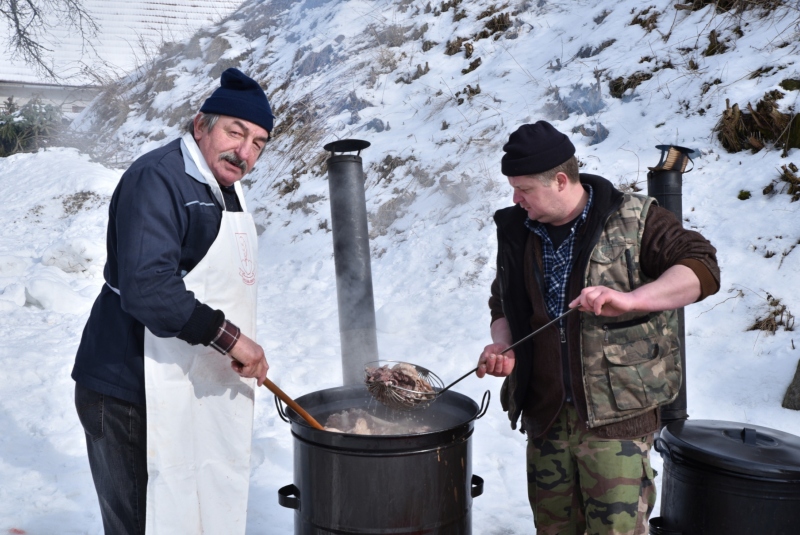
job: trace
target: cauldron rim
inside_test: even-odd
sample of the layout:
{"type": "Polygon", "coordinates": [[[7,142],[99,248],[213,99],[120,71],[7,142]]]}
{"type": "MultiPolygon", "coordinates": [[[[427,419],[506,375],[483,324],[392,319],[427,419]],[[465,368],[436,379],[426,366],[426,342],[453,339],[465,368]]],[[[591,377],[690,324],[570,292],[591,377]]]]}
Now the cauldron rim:
{"type": "MultiPolygon", "coordinates": [[[[483,416],[488,408],[489,392],[484,395],[484,400],[481,406],[469,397],[454,391],[446,391],[425,411],[448,411],[460,414],[460,421],[452,425],[422,433],[397,435],[364,435],[334,432],[315,429],[289,407],[285,408],[285,415],[291,425],[292,433],[296,438],[321,446],[352,451],[383,453],[411,450],[418,451],[428,448],[438,448],[467,439],[472,433],[475,420],[483,416]]],[[[295,400],[304,409],[317,418],[319,413],[342,409],[330,407],[330,403],[319,403],[324,400],[333,398],[341,405],[351,401],[355,406],[359,403],[376,403],[363,385],[351,385],[320,390],[303,395],[295,400]]]]}

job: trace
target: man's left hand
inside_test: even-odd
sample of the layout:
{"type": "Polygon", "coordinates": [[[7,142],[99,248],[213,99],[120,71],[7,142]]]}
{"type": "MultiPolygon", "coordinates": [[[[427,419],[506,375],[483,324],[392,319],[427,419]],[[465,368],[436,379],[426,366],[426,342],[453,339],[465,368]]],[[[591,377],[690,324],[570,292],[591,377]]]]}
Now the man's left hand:
{"type": "Polygon", "coordinates": [[[581,312],[592,312],[596,315],[614,317],[635,310],[634,305],[634,300],[630,293],[620,292],[603,286],[584,287],[579,297],[568,304],[571,309],[579,305],[581,312]]]}

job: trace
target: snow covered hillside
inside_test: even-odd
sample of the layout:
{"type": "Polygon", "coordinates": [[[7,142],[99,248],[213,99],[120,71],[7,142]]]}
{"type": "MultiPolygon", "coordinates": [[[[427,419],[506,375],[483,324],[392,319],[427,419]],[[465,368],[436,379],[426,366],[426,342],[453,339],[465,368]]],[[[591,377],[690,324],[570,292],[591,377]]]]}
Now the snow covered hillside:
{"type": "MultiPolygon", "coordinates": [[[[795,1],[767,14],[757,7],[740,12],[718,12],[710,5],[694,11],[664,0],[608,2],[356,0],[252,0],[219,27],[208,28],[101,95],[74,125],[93,141],[90,156],[66,147],[0,160],[0,188],[6,199],[0,230],[0,367],[6,380],[0,383],[0,529],[34,534],[103,532],[81,430],[72,402],[71,364],[88,311],[102,283],[107,202],[125,162],[176,137],[227,68],[234,65],[263,83],[277,116],[275,137],[244,186],[260,232],[259,342],[267,349],[271,378],[292,397],[342,384],[324,143],[352,137],[372,143],[361,155],[365,166],[380,358],[422,363],[448,382],[471,370],[489,337],[488,298],[496,250],[492,213],[511,204],[511,191],[499,168],[502,144],[520,124],[546,119],[571,136],[584,171],[603,175],[621,187],[646,190],[647,168],[660,160],[655,145],[675,143],[701,152],[684,178],[683,225],[700,231],[717,247],[723,282],[719,294],[686,308],[689,413],[692,418],[751,423],[800,435],[800,413],[781,408],[781,401],[800,358],[791,328],[800,304],[798,210],[783,166],[800,165],[800,149],[765,144],[763,150],[729,153],[713,130],[728,106],[755,107],[770,91],[780,113],[797,109],[798,52],[800,11],[795,1]],[[774,332],[749,328],[764,318],[783,321],[774,332]]],[[[473,501],[473,532],[492,535],[532,533],[524,467],[525,437],[511,430],[497,400],[501,380],[467,378],[454,389],[478,401],[487,388],[495,395],[487,415],[475,423],[473,471],[485,479],[485,493],[473,501]]],[[[292,441],[289,426],[278,418],[271,395],[264,388],[257,398],[248,533],[292,533],[293,511],[278,506],[276,490],[292,481],[292,441]]]]}

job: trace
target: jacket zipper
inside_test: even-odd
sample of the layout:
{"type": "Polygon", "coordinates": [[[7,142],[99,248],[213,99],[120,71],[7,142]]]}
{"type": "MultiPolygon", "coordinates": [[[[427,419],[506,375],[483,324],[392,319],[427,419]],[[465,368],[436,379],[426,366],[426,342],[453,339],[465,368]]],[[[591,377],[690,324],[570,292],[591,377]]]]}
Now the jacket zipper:
{"type": "Polygon", "coordinates": [[[625,252],[626,265],[627,271],[627,275],[630,289],[632,292],[635,288],[634,284],[633,263],[632,255],[630,249],[626,249],[625,252]]]}

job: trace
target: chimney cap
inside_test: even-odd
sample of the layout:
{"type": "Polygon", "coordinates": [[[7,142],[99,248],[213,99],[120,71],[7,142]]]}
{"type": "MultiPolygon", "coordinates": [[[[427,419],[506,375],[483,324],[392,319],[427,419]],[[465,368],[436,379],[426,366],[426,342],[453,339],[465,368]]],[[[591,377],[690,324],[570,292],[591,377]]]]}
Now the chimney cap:
{"type": "Polygon", "coordinates": [[[671,148],[675,149],[691,158],[695,158],[700,156],[701,154],[699,150],[671,144],[667,145],[656,145],[655,148],[665,152],[671,148]]]}
{"type": "Polygon", "coordinates": [[[339,152],[345,152],[360,151],[370,146],[370,143],[364,140],[352,139],[345,139],[327,143],[329,144],[324,145],[324,150],[334,153],[339,152]]]}
{"type": "Polygon", "coordinates": [[[698,150],[688,148],[676,145],[656,145],[656,148],[662,151],[660,160],[655,167],[647,167],[651,171],[678,171],[681,173],[687,172],[686,167],[689,161],[694,162],[692,158],[701,155],[698,150]]]}

